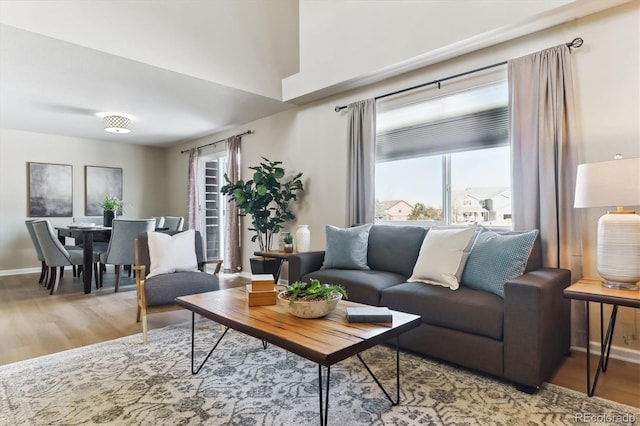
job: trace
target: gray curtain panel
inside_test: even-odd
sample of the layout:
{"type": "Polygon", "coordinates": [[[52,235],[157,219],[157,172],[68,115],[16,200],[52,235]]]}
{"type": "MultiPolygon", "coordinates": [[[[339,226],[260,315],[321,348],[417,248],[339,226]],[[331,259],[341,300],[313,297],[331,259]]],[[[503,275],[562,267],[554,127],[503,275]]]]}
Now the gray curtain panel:
{"type": "Polygon", "coordinates": [[[188,208],[187,229],[195,229],[202,232],[199,218],[199,189],[198,172],[199,152],[199,148],[193,148],[189,151],[188,174],[188,208]]]}
{"type": "Polygon", "coordinates": [[[347,207],[346,225],[373,223],[375,206],[375,161],[376,127],[376,103],[374,98],[362,101],[348,105],[348,161],[346,201],[347,207]]]}
{"type": "MultiPolygon", "coordinates": [[[[512,190],[514,230],[540,229],[544,266],[570,269],[574,283],[582,277],[582,250],[580,213],[573,208],[577,166],[579,159],[579,148],[575,125],[575,108],[573,92],[571,54],[568,46],[562,45],[509,61],[508,69],[513,178],[512,190]]],[[[573,304],[572,323],[581,326],[583,330],[574,330],[571,343],[582,345],[586,343],[586,335],[583,325],[585,312],[583,303],[573,304]]]]}
{"type": "MultiPolygon", "coordinates": [[[[242,268],[242,261],[240,239],[240,223],[237,206],[234,202],[229,202],[229,195],[226,198],[226,207],[227,209],[224,232],[225,247],[224,248],[224,272],[239,272],[242,268]]],[[[236,182],[240,177],[240,170],[241,164],[240,160],[241,136],[232,136],[227,139],[225,144],[226,148],[226,174],[231,182],[236,182]]]]}

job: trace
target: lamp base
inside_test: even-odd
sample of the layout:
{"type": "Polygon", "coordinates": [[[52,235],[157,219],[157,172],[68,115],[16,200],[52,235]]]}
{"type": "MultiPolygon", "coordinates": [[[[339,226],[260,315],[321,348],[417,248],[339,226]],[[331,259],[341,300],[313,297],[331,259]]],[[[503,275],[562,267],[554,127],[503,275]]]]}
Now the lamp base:
{"type": "Polygon", "coordinates": [[[637,284],[625,282],[619,282],[607,280],[603,281],[602,286],[612,289],[629,290],[639,290],[640,288],[637,284]]]}

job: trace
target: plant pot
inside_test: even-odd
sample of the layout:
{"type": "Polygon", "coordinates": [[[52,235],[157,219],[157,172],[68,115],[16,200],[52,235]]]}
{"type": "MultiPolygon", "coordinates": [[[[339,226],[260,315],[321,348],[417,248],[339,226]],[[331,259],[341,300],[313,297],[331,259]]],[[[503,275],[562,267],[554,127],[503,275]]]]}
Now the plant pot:
{"type": "Polygon", "coordinates": [[[275,277],[279,269],[281,263],[280,259],[260,257],[250,258],[250,263],[252,274],[271,274],[275,277]]]}
{"type": "Polygon", "coordinates": [[[325,316],[335,309],[342,296],[340,293],[332,299],[328,300],[323,299],[315,301],[304,301],[298,300],[291,302],[283,297],[282,296],[282,291],[278,295],[279,302],[287,309],[290,314],[300,318],[319,318],[325,316]]]}
{"type": "Polygon", "coordinates": [[[293,244],[284,244],[284,252],[288,253],[292,253],[293,251],[293,244]]]}
{"type": "Polygon", "coordinates": [[[103,226],[108,227],[112,227],[113,220],[115,217],[115,212],[113,211],[104,211],[103,216],[103,226]]]}

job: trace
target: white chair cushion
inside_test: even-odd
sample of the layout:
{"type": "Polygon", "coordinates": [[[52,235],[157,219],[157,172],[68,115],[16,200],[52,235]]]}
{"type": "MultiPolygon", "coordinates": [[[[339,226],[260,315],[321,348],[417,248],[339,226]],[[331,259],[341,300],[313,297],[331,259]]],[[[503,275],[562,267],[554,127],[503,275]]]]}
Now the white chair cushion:
{"type": "Polygon", "coordinates": [[[195,230],[189,230],[172,236],[159,232],[148,232],[148,241],[150,264],[150,273],[146,276],[149,278],[157,275],[188,271],[198,271],[198,265],[195,250],[195,230]]]}

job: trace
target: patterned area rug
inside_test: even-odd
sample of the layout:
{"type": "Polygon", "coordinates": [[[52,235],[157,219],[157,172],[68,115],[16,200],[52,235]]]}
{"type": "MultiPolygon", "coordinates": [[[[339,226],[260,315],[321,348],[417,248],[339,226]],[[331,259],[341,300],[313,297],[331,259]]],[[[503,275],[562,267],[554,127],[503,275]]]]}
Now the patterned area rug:
{"type": "MultiPolygon", "coordinates": [[[[230,330],[199,374],[194,376],[190,373],[190,323],[151,331],[148,345],[143,345],[141,334],[0,367],[0,425],[69,425],[92,424],[129,425],[319,425],[318,404],[317,365],[270,344],[265,351],[259,340],[230,330]]],[[[404,352],[401,356],[401,404],[393,407],[355,356],[332,367],[328,424],[341,425],[539,425],[615,424],[640,422],[640,410],[548,384],[534,396],[519,392],[510,384],[404,352]]],[[[388,389],[393,390],[395,385],[395,356],[393,349],[381,346],[365,352],[362,356],[388,389]]],[[[198,323],[196,347],[198,359],[202,360],[223,328],[209,321],[198,323]]]]}

